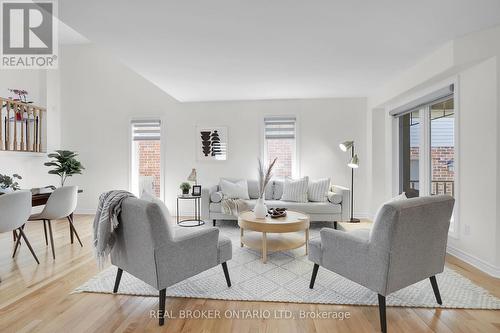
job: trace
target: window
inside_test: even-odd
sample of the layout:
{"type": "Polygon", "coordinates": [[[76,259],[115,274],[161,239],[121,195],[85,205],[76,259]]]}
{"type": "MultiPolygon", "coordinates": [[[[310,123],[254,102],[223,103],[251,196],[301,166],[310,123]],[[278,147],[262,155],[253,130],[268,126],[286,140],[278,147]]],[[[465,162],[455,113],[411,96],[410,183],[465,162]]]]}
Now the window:
{"type": "Polygon", "coordinates": [[[266,117],[264,120],[265,131],[264,129],[264,161],[267,163],[271,163],[277,157],[277,161],[273,173],[275,177],[293,177],[297,175],[296,129],[296,118],[292,116],[281,116],[279,117],[266,117]]]}
{"type": "MultiPolygon", "coordinates": [[[[456,197],[456,170],[455,125],[456,121],[453,88],[452,86],[447,90],[442,91],[440,96],[431,96],[434,98],[395,115],[399,120],[399,149],[400,191],[405,191],[408,197],[445,194],[456,197]]],[[[456,228],[457,208],[458,204],[456,202],[454,213],[451,220],[450,233],[455,233],[456,228]]]]}
{"type": "Polygon", "coordinates": [[[131,150],[131,192],[139,196],[145,191],[159,198],[162,198],[161,175],[161,164],[161,120],[133,120],[131,124],[132,145],[131,150]]]}

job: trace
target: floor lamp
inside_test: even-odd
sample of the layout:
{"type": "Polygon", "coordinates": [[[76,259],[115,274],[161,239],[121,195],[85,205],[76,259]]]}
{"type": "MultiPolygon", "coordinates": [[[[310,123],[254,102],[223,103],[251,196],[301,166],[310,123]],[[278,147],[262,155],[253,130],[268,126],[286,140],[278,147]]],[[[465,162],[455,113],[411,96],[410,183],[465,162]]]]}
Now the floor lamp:
{"type": "Polygon", "coordinates": [[[353,217],[353,213],[354,191],[353,187],[354,179],[354,169],[358,168],[359,166],[359,159],[357,155],[355,152],[354,141],[346,141],[340,144],[339,145],[340,149],[345,152],[347,152],[350,148],[351,152],[351,159],[349,163],[347,164],[351,169],[351,214],[350,221],[348,222],[355,223],[357,223],[361,221],[358,219],[353,217]]]}

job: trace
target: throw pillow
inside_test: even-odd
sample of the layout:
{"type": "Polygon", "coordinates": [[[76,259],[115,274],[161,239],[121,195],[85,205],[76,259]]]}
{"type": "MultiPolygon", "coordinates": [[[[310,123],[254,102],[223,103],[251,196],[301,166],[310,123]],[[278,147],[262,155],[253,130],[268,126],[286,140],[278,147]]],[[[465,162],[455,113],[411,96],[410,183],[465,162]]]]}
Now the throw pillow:
{"type": "Polygon", "coordinates": [[[340,204],[342,201],[342,195],[331,191],[329,192],[328,193],[328,201],[335,204],[340,204]]]}
{"type": "Polygon", "coordinates": [[[212,192],[210,196],[210,198],[211,202],[217,203],[222,201],[223,196],[222,192],[218,191],[216,192],[212,192]]]}
{"type": "Polygon", "coordinates": [[[246,180],[232,181],[225,179],[220,179],[219,187],[222,193],[227,197],[233,199],[242,199],[249,200],[248,185],[246,180]]]}
{"type": "Polygon", "coordinates": [[[283,194],[281,200],[285,201],[300,202],[308,202],[308,178],[307,176],[297,180],[285,179],[283,190],[283,194]]]}
{"type": "Polygon", "coordinates": [[[275,180],[274,183],[274,185],[272,199],[277,200],[281,200],[283,193],[284,181],[282,180],[275,180]]]}
{"type": "Polygon", "coordinates": [[[328,192],[330,188],[330,178],[324,178],[326,179],[322,179],[315,181],[310,181],[308,185],[308,200],[314,202],[326,202],[327,200],[328,192]]]}

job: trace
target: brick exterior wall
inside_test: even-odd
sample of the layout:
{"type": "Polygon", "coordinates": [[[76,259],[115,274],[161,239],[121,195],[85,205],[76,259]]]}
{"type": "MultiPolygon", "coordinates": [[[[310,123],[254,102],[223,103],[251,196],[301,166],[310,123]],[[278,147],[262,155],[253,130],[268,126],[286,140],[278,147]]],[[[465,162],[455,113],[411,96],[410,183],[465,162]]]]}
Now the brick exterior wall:
{"type": "MultiPolygon", "coordinates": [[[[432,180],[433,180],[431,192],[433,194],[454,194],[453,186],[450,182],[454,182],[454,169],[452,163],[450,168],[447,163],[450,161],[454,161],[454,147],[432,147],[431,151],[432,167],[432,180]]],[[[412,147],[410,150],[410,160],[419,160],[419,147],[412,147]]]]}
{"type": "Polygon", "coordinates": [[[161,158],[160,141],[146,140],[148,141],[139,141],[138,144],[139,168],[139,176],[154,176],[153,186],[153,190],[156,197],[160,197],[161,162],[161,158]]]}
{"type": "Polygon", "coordinates": [[[293,152],[295,144],[294,143],[294,139],[267,139],[267,155],[268,159],[267,163],[271,163],[277,156],[278,159],[274,168],[273,175],[276,177],[283,177],[292,176],[292,168],[293,158],[294,152],[293,152]]]}

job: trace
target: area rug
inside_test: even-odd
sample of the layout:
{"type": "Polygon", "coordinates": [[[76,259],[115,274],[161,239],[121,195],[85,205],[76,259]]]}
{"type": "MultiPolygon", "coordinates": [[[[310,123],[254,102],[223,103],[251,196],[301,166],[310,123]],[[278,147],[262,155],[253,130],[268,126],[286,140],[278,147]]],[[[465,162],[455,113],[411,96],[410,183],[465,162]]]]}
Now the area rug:
{"type": "MultiPolygon", "coordinates": [[[[227,263],[233,286],[228,288],[220,265],[174,285],[167,289],[167,296],[172,297],[202,298],[211,299],[249,301],[262,301],[350,305],[378,305],[377,294],[351,281],[320,267],[314,289],[309,289],[309,282],[313,265],[306,256],[304,248],[283,252],[270,253],[266,264],[261,263],[259,252],[239,246],[239,229],[234,221],[222,221],[219,226],[220,232],[230,238],[233,244],[233,258],[227,263]]],[[[500,300],[458,273],[446,267],[444,272],[437,276],[438,283],[443,301],[442,308],[493,309],[500,309],[500,300]]],[[[438,307],[429,281],[425,280],[389,295],[387,299],[387,306],[418,307],[438,307]]],[[[79,287],[73,292],[112,293],[117,267],[109,267],[79,287]]],[[[157,297],[159,292],[147,284],[124,272],[120,283],[119,294],[157,297]]],[[[313,224],[310,231],[310,238],[319,238],[319,229],[329,225],[313,224]]]]}

